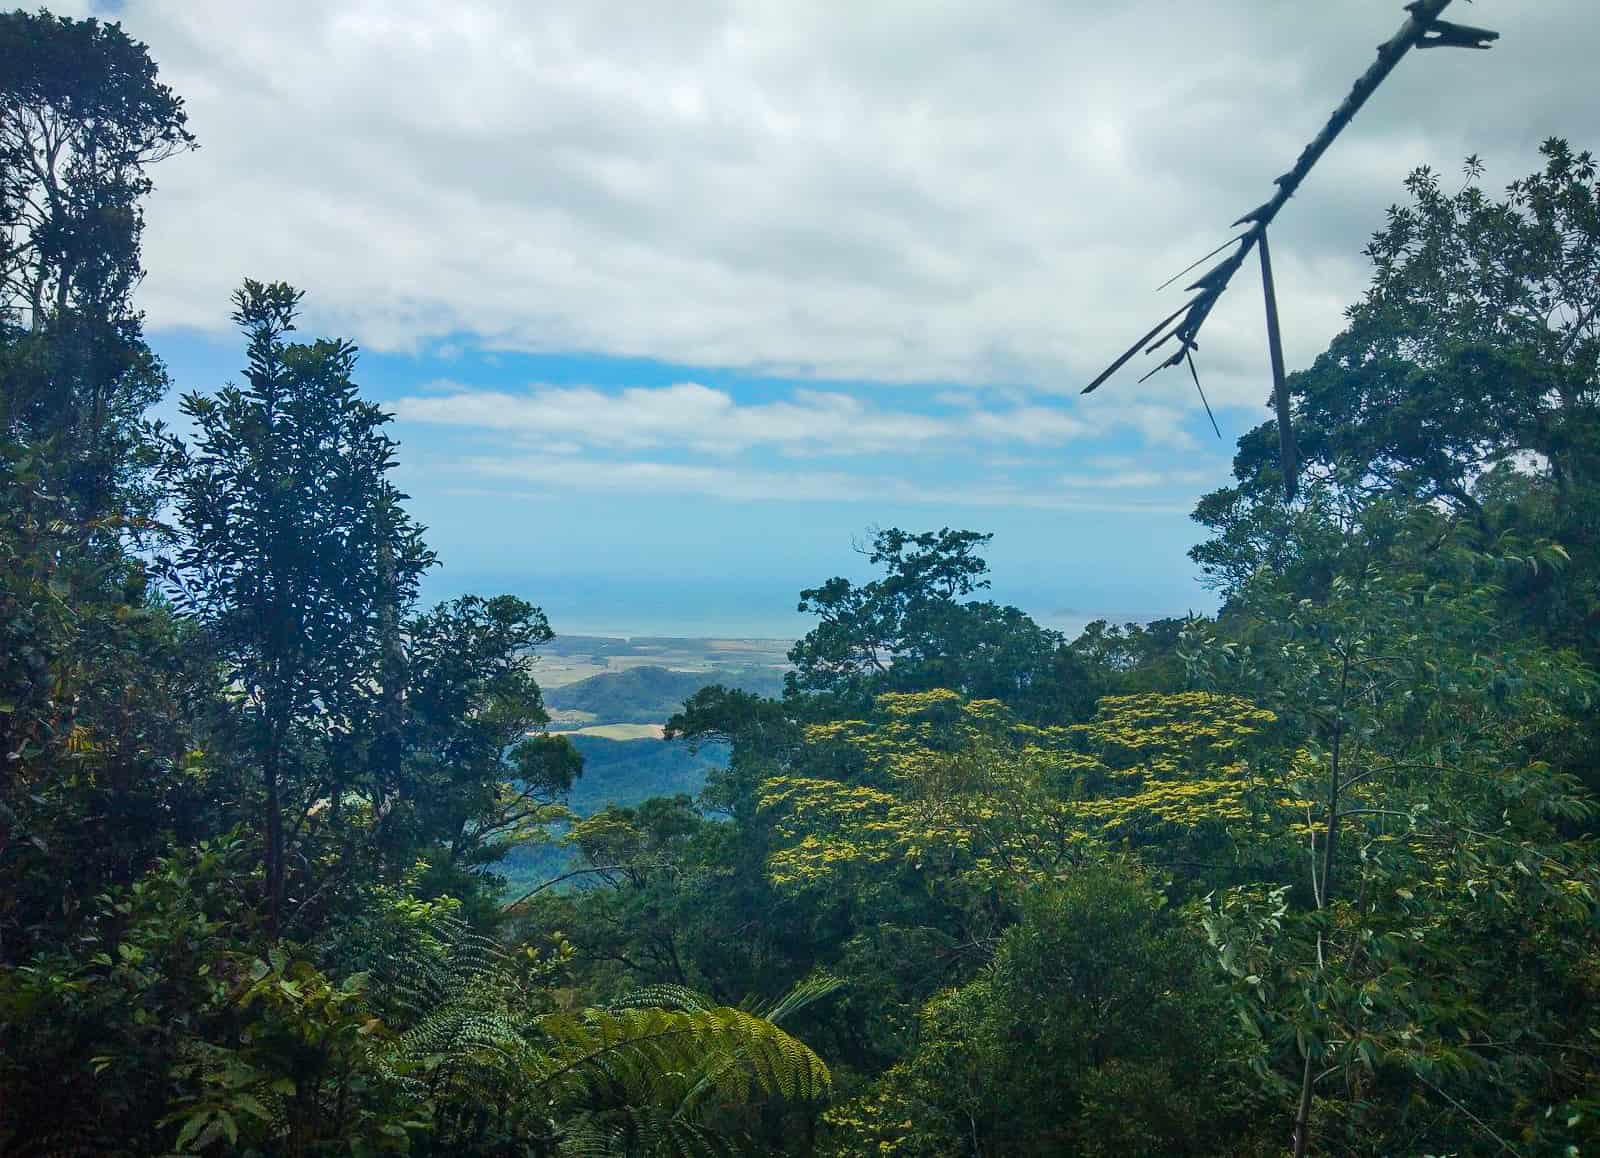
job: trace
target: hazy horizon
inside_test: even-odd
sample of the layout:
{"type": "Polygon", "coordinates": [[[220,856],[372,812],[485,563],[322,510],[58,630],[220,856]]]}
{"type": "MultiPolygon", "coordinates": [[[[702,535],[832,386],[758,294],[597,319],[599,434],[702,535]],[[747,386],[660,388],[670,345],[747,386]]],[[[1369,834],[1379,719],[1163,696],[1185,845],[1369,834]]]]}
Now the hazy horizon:
{"type": "MultiPolygon", "coordinates": [[[[558,636],[734,638],[794,641],[816,624],[816,618],[795,611],[800,590],[840,573],[857,580],[872,574],[846,545],[828,561],[836,569],[798,580],[788,589],[781,580],[735,583],[708,577],[691,577],[672,582],[612,576],[547,577],[519,581],[514,575],[454,575],[446,565],[424,582],[423,599],[429,602],[466,593],[518,595],[543,608],[558,636]]],[[[1017,606],[1040,624],[1076,636],[1087,623],[1100,619],[1120,624],[1214,610],[1216,599],[1204,591],[1189,606],[1133,606],[1115,601],[1100,605],[1053,600],[1045,593],[993,575],[993,586],[971,596],[1017,606]]]]}

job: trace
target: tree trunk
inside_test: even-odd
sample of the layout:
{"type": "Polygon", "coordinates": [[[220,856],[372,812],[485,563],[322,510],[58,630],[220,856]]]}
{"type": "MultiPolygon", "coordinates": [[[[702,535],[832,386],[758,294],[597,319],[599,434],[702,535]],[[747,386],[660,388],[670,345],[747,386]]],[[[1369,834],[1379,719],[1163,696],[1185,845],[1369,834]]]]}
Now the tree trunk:
{"type": "MultiPolygon", "coordinates": [[[[1338,715],[1334,726],[1328,787],[1328,814],[1320,881],[1313,880],[1317,910],[1326,910],[1331,900],[1334,862],[1338,833],[1338,812],[1341,772],[1342,738],[1350,661],[1348,652],[1343,658],[1337,707],[1338,715]]],[[[1308,1046],[1305,1054],[1300,1093],[1293,1134],[1293,1158],[1304,1158],[1309,1144],[1309,1119],[1313,1098],[1313,1060],[1308,1046]]],[[[1322,953],[1322,933],[1318,931],[1318,966],[1320,972],[1322,953]]]]}
{"type": "Polygon", "coordinates": [[[284,891],[284,842],[280,788],[280,742],[275,728],[265,756],[264,769],[266,788],[266,836],[264,862],[268,900],[268,930],[270,939],[274,941],[278,939],[282,925],[282,910],[284,891]]]}

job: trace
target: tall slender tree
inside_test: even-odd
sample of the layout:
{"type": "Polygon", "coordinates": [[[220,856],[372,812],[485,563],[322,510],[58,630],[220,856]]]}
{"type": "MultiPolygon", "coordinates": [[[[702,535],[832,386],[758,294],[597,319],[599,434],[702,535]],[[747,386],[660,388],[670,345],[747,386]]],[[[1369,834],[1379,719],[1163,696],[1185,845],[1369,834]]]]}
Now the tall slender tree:
{"type": "Polygon", "coordinates": [[[396,443],[383,431],[391,416],[360,397],[352,381],[357,348],[345,341],[288,342],[302,294],[283,283],[247,282],[234,296],[234,320],[249,337],[245,387],[227,386],[214,396],[186,394],[181,407],[199,430],[176,487],[176,505],[183,541],[167,567],[176,603],[203,623],[235,684],[248,755],[259,771],[267,897],[273,928],[281,928],[289,845],[320,803],[335,807],[359,774],[364,744],[384,714],[384,677],[393,678],[392,635],[397,609],[411,606],[420,576],[433,561],[390,479],[396,443]]]}
{"type": "Polygon", "coordinates": [[[83,899],[141,869],[169,829],[181,830],[194,814],[177,800],[186,790],[177,768],[188,745],[179,704],[193,689],[187,677],[198,655],[177,645],[162,609],[146,605],[144,565],[126,550],[125,531],[156,506],[149,470],[157,448],[142,411],[165,390],[165,374],[145,344],[131,296],[140,276],[141,207],[153,165],[192,145],[181,101],[160,83],[148,51],[113,24],[0,11],[0,959],[50,938],[70,936],[83,899]],[[127,822],[109,833],[96,821],[110,813],[127,822]]]}
{"type": "Polygon", "coordinates": [[[142,201],[152,188],[150,167],[194,145],[181,99],[160,82],[146,46],[128,37],[117,24],[17,12],[0,14],[0,329],[8,336],[0,368],[7,385],[0,407],[0,425],[24,442],[52,442],[50,482],[71,499],[80,523],[112,515],[140,466],[149,466],[141,415],[168,387],[164,371],[144,343],[140,316],[131,301],[141,270],[142,201]]]}

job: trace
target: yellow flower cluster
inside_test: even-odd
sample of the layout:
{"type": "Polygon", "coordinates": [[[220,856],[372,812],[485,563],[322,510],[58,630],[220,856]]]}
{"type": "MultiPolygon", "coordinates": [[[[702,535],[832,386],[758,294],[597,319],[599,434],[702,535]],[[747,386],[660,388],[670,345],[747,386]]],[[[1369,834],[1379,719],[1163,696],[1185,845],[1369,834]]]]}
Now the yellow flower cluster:
{"type": "Polygon", "coordinates": [[[899,862],[993,883],[1033,879],[1059,871],[1086,838],[1122,839],[1153,826],[1231,825],[1293,804],[1260,792],[1242,752],[1251,738],[1276,721],[1273,714],[1236,697],[1197,693],[1107,697],[1087,724],[1047,729],[1021,723],[998,700],[969,701],[948,690],[880,696],[873,719],[824,724],[807,730],[813,746],[842,745],[858,754],[867,773],[887,789],[822,777],[783,777],[763,784],[760,805],[771,814],[782,845],[770,858],[769,871],[776,884],[798,887],[820,883],[848,869],[899,862]]]}

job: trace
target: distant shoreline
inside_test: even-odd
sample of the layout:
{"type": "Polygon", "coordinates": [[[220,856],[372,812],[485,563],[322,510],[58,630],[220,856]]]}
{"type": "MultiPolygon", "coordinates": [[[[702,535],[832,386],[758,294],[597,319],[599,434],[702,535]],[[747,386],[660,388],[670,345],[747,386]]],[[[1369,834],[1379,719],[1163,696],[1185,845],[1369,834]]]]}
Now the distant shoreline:
{"type": "Polygon", "coordinates": [[[745,635],[726,632],[706,632],[698,634],[677,633],[665,634],[658,631],[627,631],[618,629],[596,630],[558,630],[553,642],[558,643],[562,640],[600,640],[631,644],[635,646],[691,642],[700,643],[710,641],[772,646],[788,649],[798,637],[766,635],[745,635]]]}

